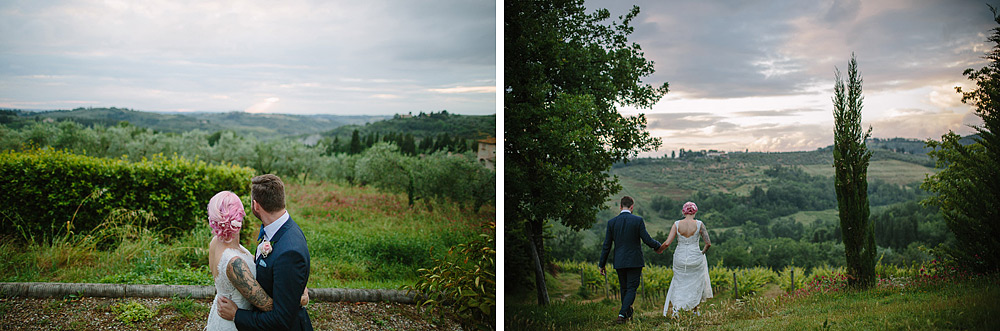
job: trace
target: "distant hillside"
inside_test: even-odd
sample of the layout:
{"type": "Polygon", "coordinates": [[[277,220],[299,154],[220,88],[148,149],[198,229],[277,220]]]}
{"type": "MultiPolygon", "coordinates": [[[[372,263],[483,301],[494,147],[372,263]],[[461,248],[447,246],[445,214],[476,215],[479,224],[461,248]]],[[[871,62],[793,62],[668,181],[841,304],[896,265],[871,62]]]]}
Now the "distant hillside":
{"type": "Polygon", "coordinates": [[[295,136],[321,133],[341,126],[362,124],[387,118],[386,116],[301,115],[276,114],[254,114],[242,112],[214,113],[162,113],[139,111],[129,109],[113,108],[79,108],[71,110],[41,111],[36,112],[26,111],[6,110],[4,114],[13,113],[18,117],[5,116],[3,120],[15,127],[19,122],[26,123],[33,120],[71,121],[90,126],[94,125],[111,126],[125,120],[133,125],[163,132],[184,132],[198,129],[208,132],[224,130],[232,130],[240,133],[267,136],[295,136]]]}
{"type": "Polygon", "coordinates": [[[384,121],[372,122],[362,125],[345,125],[324,133],[325,137],[340,137],[340,139],[349,139],[356,129],[362,137],[374,133],[383,134],[396,133],[409,134],[418,139],[436,136],[443,133],[449,134],[452,138],[473,139],[479,139],[496,136],[496,115],[460,115],[450,114],[445,111],[438,113],[421,113],[417,115],[398,115],[384,121]]]}
{"type": "MultiPolygon", "coordinates": [[[[695,192],[721,192],[745,195],[756,186],[767,188],[769,183],[763,172],[773,166],[794,166],[802,168],[807,174],[833,177],[833,157],[830,147],[806,152],[760,153],[730,153],[719,156],[703,156],[682,158],[642,158],[615,165],[610,173],[618,176],[623,187],[621,194],[650,200],[654,195],[662,195],[674,199],[685,199],[695,192]]],[[[869,179],[901,185],[918,183],[924,179],[924,175],[935,172],[932,160],[924,154],[906,154],[880,148],[873,148],[873,155],[869,170],[869,179]]]]}

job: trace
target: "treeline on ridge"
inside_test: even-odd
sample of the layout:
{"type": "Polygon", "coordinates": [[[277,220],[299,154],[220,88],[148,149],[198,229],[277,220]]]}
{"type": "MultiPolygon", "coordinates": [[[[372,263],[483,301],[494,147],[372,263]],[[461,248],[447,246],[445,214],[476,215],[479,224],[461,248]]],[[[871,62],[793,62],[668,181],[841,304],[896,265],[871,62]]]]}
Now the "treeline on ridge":
{"type": "Polygon", "coordinates": [[[52,123],[39,122],[17,129],[0,126],[0,150],[22,151],[37,148],[50,148],[88,156],[135,161],[154,158],[159,155],[177,156],[190,160],[198,160],[217,165],[233,164],[253,168],[257,174],[272,173],[293,181],[319,180],[324,181],[338,181],[353,185],[372,185],[409,195],[412,201],[422,199],[449,199],[453,202],[478,208],[494,198],[495,172],[480,164],[472,152],[454,153],[442,150],[423,155],[415,156],[405,154],[393,143],[380,141],[358,154],[330,153],[322,142],[311,146],[291,138],[261,140],[252,135],[241,135],[231,131],[222,131],[211,134],[198,130],[181,133],[159,132],[150,129],[133,126],[125,122],[109,127],[99,126],[87,127],[72,121],[52,123]],[[390,179],[405,178],[405,185],[382,185],[382,181],[390,179]],[[374,155],[382,155],[370,163],[374,155]]]}

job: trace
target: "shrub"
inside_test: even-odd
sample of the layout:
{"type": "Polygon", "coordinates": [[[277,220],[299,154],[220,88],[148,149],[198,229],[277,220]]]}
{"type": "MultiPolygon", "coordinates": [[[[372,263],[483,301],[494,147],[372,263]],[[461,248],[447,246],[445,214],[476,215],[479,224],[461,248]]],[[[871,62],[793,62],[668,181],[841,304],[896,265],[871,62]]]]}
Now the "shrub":
{"type": "Polygon", "coordinates": [[[145,226],[168,235],[185,232],[197,226],[205,217],[205,207],[209,199],[218,191],[229,190],[239,195],[247,195],[249,178],[255,173],[252,169],[227,165],[212,166],[202,161],[193,161],[178,157],[159,156],[134,162],[124,159],[95,158],[47,149],[36,149],[23,152],[5,151],[0,154],[0,191],[12,193],[0,195],[0,232],[20,234],[26,241],[33,241],[38,237],[50,239],[56,235],[73,233],[74,229],[89,230],[95,228],[115,209],[139,210],[151,213],[160,221],[145,226]]]}
{"type": "Polygon", "coordinates": [[[475,211],[494,198],[496,174],[473,160],[472,155],[467,155],[438,152],[418,160],[414,173],[415,187],[420,196],[442,200],[449,199],[464,206],[470,203],[475,211]]]}
{"type": "Polygon", "coordinates": [[[798,267],[786,266],[780,273],[780,287],[786,291],[793,291],[804,287],[806,277],[804,268],[798,267]],[[793,281],[793,276],[794,278],[794,284],[793,281]]]}
{"type": "Polygon", "coordinates": [[[762,267],[753,267],[751,268],[746,268],[736,272],[736,280],[739,292],[735,294],[739,297],[745,297],[760,292],[766,284],[778,281],[778,274],[768,268],[762,267]]]}
{"type": "Polygon", "coordinates": [[[842,267],[834,268],[827,265],[822,266],[814,267],[810,270],[810,274],[806,280],[807,283],[813,282],[815,280],[825,277],[830,278],[834,278],[842,274],[846,274],[846,270],[842,267]]]}
{"type": "Polygon", "coordinates": [[[734,270],[726,267],[722,266],[722,260],[719,260],[716,266],[710,268],[709,271],[710,282],[714,293],[721,293],[723,290],[732,288],[732,277],[734,270]]]}
{"type": "Polygon", "coordinates": [[[495,329],[495,287],[496,283],[495,262],[496,251],[495,242],[495,224],[490,222],[484,234],[466,244],[460,244],[451,248],[443,259],[435,259],[436,266],[430,269],[419,269],[420,278],[414,286],[407,288],[411,291],[418,291],[427,297],[419,305],[429,306],[442,313],[448,312],[459,322],[464,330],[481,329],[495,329]],[[444,307],[450,305],[450,310],[444,307]]]}
{"type": "Polygon", "coordinates": [[[130,301],[128,302],[115,304],[112,308],[112,312],[116,315],[116,319],[128,325],[132,325],[133,323],[145,320],[154,316],[153,312],[143,305],[135,301],[130,301]]]}

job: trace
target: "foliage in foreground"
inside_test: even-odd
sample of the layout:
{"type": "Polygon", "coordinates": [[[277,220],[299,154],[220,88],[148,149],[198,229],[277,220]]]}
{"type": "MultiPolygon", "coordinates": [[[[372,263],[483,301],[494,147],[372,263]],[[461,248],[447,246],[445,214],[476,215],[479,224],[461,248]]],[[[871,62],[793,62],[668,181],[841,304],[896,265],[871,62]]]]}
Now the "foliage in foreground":
{"type": "Polygon", "coordinates": [[[25,241],[50,241],[56,235],[87,231],[98,227],[116,209],[141,210],[155,215],[145,226],[170,234],[179,234],[196,227],[203,218],[206,202],[217,192],[226,190],[245,195],[249,189],[247,183],[254,173],[252,169],[227,165],[211,165],[178,157],[156,157],[132,163],[124,159],[96,158],[45,149],[37,149],[24,152],[7,151],[0,154],[0,191],[9,192],[0,196],[0,233],[17,234],[25,241]]]}
{"type": "Polygon", "coordinates": [[[495,262],[496,253],[495,240],[495,223],[490,223],[483,234],[471,242],[450,248],[444,258],[434,260],[435,266],[429,269],[419,269],[420,277],[414,286],[406,288],[422,294],[426,297],[420,304],[424,306],[430,306],[440,313],[453,317],[467,330],[476,329],[494,329],[496,303],[495,262]]]}
{"type": "MultiPolygon", "coordinates": [[[[600,300],[585,300],[574,295],[547,306],[539,306],[524,298],[508,298],[505,308],[505,328],[516,330],[576,330],[615,329],[638,330],[661,329],[722,329],[731,330],[754,329],[906,329],[910,328],[955,329],[996,329],[1000,324],[993,316],[1000,313],[1000,306],[995,305],[995,297],[1000,294],[1000,274],[973,274],[953,268],[947,263],[933,263],[916,268],[877,267],[882,273],[873,289],[860,291],[847,286],[847,277],[843,269],[817,268],[807,279],[804,287],[790,293],[773,291],[774,283],[767,284],[773,289],[738,300],[725,292],[716,292],[715,298],[701,304],[701,316],[682,313],[677,319],[661,316],[663,297],[655,297],[651,300],[637,300],[635,319],[624,326],[615,325],[613,317],[619,303],[614,297],[600,300]]],[[[558,277],[572,277],[573,273],[565,273],[558,277]]]]}
{"type": "MultiPolygon", "coordinates": [[[[1000,27],[994,27],[988,41],[995,43],[991,51],[985,55],[989,65],[978,70],[968,69],[963,73],[976,84],[976,88],[967,92],[957,87],[957,92],[962,93],[962,102],[975,105],[975,114],[983,120],[983,126],[973,126],[978,133],[974,144],[962,145],[959,136],[952,132],[943,135],[940,142],[928,139],[927,145],[935,149],[930,154],[937,162],[937,167],[945,169],[927,178],[921,187],[935,194],[924,202],[940,207],[948,228],[960,239],[956,244],[958,249],[947,252],[964,267],[981,272],[1000,270],[1000,190],[1000,102],[1000,27]]],[[[1000,23],[1000,17],[994,7],[990,6],[995,22],[1000,23]]]]}
{"type": "MultiPolygon", "coordinates": [[[[583,0],[567,1],[508,1],[504,3],[505,46],[504,88],[505,134],[505,171],[506,227],[516,229],[513,236],[506,236],[506,242],[529,243],[506,247],[525,248],[512,251],[506,256],[532,256],[531,260],[526,259],[508,260],[509,270],[534,273],[536,283],[545,283],[542,267],[546,261],[543,230],[547,220],[556,220],[576,230],[588,227],[609,196],[621,189],[617,179],[608,173],[612,164],[635,157],[639,152],[656,150],[661,141],[646,131],[645,115],[624,116],[616,110],[617,106],[650,107],[668,91],[668,83],[656,87],[641,81],[654,72],[653,62],[645,58],[639,45],[627,40],[634,29],[631,22],[639,15],[639,7],[634,7],[617,22],[603,23],[612,16],[606,8],[588,12],[583,0]]],[[[539,286],[538,300],[542,305],[549,301],[544,286],[539,286]]]]}
{"type": "MultiPolygon", "coordinates": [[[[414,207],[407,206],[405,195],[386,193],[368,187],[345,187],[330,183],[286,184],[289,213],[305,232],[313,259],[309,287],[378,288],[394,288],[415,283],[418,269],[431,266],[434,258],[441,258],[447,250],[439,249],[427,254],[431,247],[451,247],[470,240],[477,235],[479,224],[495,221],[492,205],[476,214],[450,203],[440,204],[424,200],[414,207]]],[[[123,210],[97,230],[79,232],[72,236],[59,236],[50,243],[31,244],[13,240],[0,240],[0,282],[59,282],[200,285],[212,285],[212,278],[208,264],[208,243],[212,235],[205,224],[180,235],[169,237],[141,225],[149,214],[123,210]]],[[[256,246],[256,231],[260,225],[259,220],[249,215],[241,232],[242,244],[253,252],[256,246]]]]}
{"type": "Polygon", "coordinates": [[[126,303],[121,303],[115,304],[112,308],[112,312],[116,314],[116,318],[127,325],[131,325],[136,322],[141,322],[154,316],[154,313],[142,304],[135,301],[129,301],[126,303]]]}

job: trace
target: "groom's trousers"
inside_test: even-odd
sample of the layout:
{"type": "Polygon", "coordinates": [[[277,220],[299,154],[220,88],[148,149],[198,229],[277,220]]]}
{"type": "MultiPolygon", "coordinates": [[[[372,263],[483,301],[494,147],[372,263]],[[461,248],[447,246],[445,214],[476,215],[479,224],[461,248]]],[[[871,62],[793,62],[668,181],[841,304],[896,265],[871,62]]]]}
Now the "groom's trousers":
{"type": "Polygon", "coordinates": [[[633,315],[633,311],[631,308],[635,300],[640,283],[642,271],[642,267],[636,268],[628,268],[616,269],[618,276],[622,303],[619,315],[629,318],[633,315]]]}

